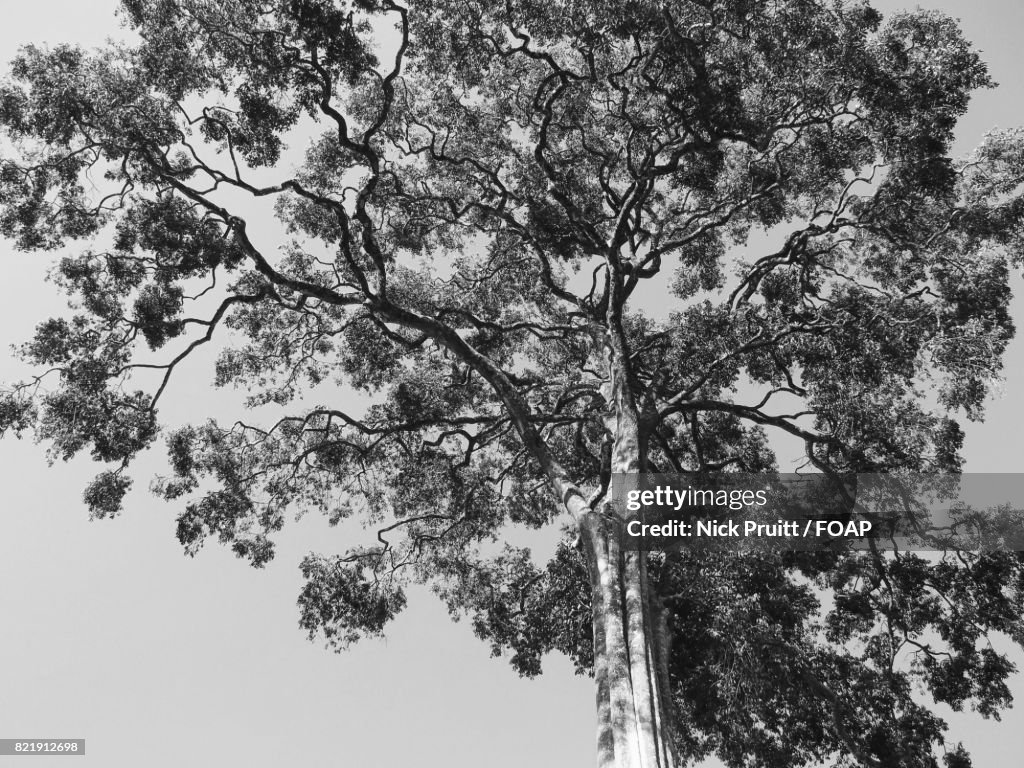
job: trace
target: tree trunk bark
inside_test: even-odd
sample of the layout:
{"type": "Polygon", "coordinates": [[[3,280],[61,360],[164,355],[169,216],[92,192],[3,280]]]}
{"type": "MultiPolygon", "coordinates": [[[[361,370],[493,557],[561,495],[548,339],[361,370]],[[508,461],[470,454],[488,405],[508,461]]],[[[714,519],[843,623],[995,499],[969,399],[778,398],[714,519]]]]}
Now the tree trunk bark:
{"type": "Polygon", "coordinates": [[[648,584],[645,552],[622,551],[622,524],[611,514],[589,513],[583,529],[592,588],[595,678],[597,689],[597,743],[599,768],[674,768],[677,764],[673,745],[669,695],[667,688],[665,634],[658,625],[660,617],[656,615],[654,597],[648,584]]]}

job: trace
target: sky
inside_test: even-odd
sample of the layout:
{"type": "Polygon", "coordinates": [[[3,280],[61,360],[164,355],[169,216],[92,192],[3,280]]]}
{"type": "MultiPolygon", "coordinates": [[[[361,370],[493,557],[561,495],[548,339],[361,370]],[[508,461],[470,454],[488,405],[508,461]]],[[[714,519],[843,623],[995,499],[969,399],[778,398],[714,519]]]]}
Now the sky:
{"type": "MultiPolygon", "coordinates": [[[[593,691],[589,679],[575,677],[565,659],[551,657],[540,679],[522,680],[462,623],[453,623],[442,605],[429,594],[412,594],[408,609],[392,624],[386,640],[364,642],[338,656],[309,641],[298,627],[299,560],[309,550],[335,552],[345,547],[340,532],[313,517],[284,529],[275,560],[262,571],[253,570],[224,549],[211,544],[192,560],[184,556],[174,536],[174,508],[146,493],[146,478],[161,470],[162,450],[151,451],[141,462],[123,516],[90,523],[80,493],[97,468],[85,459],[48,467],[42,445],[7,438],[0,447],[0,738],[86,738],[88,752],[71,765],[87,768],[198,766],[367,766],[371,768],[584,767],[594,764],[593,691]]],[[[968,37],[982,50],[1001,88],[979,95],[959,132],[958,152],[967,152],[989,127],[1024,124],[1023,6],[1009,0],[924,3],[961,18],[968,37]]],[[[99,44],[117,29],[111,0],[6,2],[0,32],[0,60],[9,60],[19,46],[28,42],[99,44]]],[[[0,240],[0,381],[18,378],[24,371],[6,354],[7,346],[27,339],[38,320],[63,312],[63,300],[43,278],[52,254],[20,254],[0,240]]],[[[1008,352],[1004,395],[990,404],[986,423],[967,425],[967,471],[1019,472],[1024,429],[1024,336],[1008,352]]],[[[963,740],[974,753],[977,768],[1001,765],[1024,746],[1024,704],[994,724],[969,713],[951,717],[951,741],[963,740]]],[[[183,372],[168,393],[165,411],[199,420],[238,399],[232,392],[211,392],[207,357],[183,372]]],[[[35,757],[32,766],[65,765],[63,757],[35,757]]],[[[885,0],[874,4],[885,13],[903,5],[885,0]]],[[[1018,324],[1024,324],[1024,302],[1013,303],[1018,324]]],[[[1024,683],[1018,675],[1012,688],[1024,700],[1024,683]]]]}

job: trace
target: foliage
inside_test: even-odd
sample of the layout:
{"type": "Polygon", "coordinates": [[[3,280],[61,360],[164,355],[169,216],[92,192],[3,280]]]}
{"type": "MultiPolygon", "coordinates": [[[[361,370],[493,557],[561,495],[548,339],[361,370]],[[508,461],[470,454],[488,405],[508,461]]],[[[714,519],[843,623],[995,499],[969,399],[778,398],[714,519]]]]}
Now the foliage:
{"type": "MultiPolygon", "coordinates": [[[[774,471],[777,440],[796,440],[819,471],[959,471],[960,418],[978,419],[1012,333],[1007,276],[1022,256],[1024,133],[994,132],[964,161],[947,157],[953,130],[973,90],[990,86],[985,67],[951,19],[925,10],[883,18],[858,0],[418,1],[403,7],[389,0],[123,0],[131,42],[89,52],[70,46],[24,48],[0,89],[0,121],[11,151],[0,161],[0,231],[25,250],[71,249],[52,273],[76,304],[72,316],[44,321],[22,352],[42,372],[0,398],[0,432],[34,429],[65,460],[84,450],[108,466],[84,496],[94,516],[114,515],[129,485],[124,468],[158,437],[157,406],[179,363],[205,342],[227,339],[216,367],[216,385],[244,388],[260,422],[176,427],[167,436],[172,474],[157,489],[181,507],[177,534],[189,553],[213,536],[258,567],[266,563],[289,510],[360,519],[373,534],[347,551],[304,560],[301,626],[338,647],[380,632],[403,607],[409,582],[427,583],[523,674],[538,674],[544,653],[562,651],[585,673],[592,667],[590,584],[571,512],[585,498],[596,511],[617,461],[616,429],[634,405],[639,421],[638,467],[654,471],[774,471]],[[525,549],[501,545],[509,526],[567,526],[553,560],[540,566],[525,549]],[[269,200],[281,227],[268,232],[269,200]]],[[[730,765],[934,766],[945,725],[912,695],[918,682],[938,701],[997,717],[1013,665],[985,643],[990,631],[1024,642],[1024,568],[1016,553],[935,557],[801,554],[749,557],[651,555],[652,582],[670,617],[674,733],[683,757],[717,753],[730,765]]],[[[947,766],[969,765],[966,752],[950,749],[947,766]]]]}

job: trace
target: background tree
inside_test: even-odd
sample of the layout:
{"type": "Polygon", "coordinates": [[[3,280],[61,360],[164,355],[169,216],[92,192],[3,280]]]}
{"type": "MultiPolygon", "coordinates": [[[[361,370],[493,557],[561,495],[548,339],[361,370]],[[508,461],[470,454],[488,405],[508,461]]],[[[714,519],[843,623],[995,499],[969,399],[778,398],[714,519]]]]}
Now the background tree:
{"type": "MultiPolygon", "coordinates": [[[[64,459],[86,449],[109,466],[84,493],[95,516],[115,514],[129,486],[128,462],[157,438],[157,402],[179,363],[225,326],[239,343],[219,355],[216,382],[244,387],[262,425],[208,423],[168,434],[172,473],[158,491],[182,504],[177,534],[190,553],[213,535],[258,566],[267,563],[288,510],[361,517],[372,531],[366,543],[303,561],[302,625],[337,647],[382,630],[404,603],[409,580],[428,583],[524,674],[537,674],[543,653],[559,649],[596,677],[600,764],[669,766],[716,752],[730,765],[831,761],[872,766],[933,766],[944,724],[910,694],[918,679],[936,700],[994,715],[1008,702],[1009,661],[983,642],[991,630],[1022,640],[1022,563],[1016,554],[884,558],[876,554],[648,555],[624,551],[608,488],[612,472],[775,470],[770,433],[802,441],[809,464],[826,471],[958,470],[959,413],[976,419],[1011,332],[1007,275],[1019,251],[1023,147],[1019,133],[991,133],[971,159],[946,158],[951,132],[971,90],[989,85],[984,67],[950,20],[927,11],[882,19],[865,4],[809,2],[461,3],[125,1],[123,11],[139,42],[90,53],[69,47],[24,50],[0,94],[0,119],[11,146],[0,170],[0,225],[26,250],[83,242],[53,273],[77,302],[74,317],[46,321],[23,350],[42,375],[13,387],[0,402],[0,428],[33,429],[64,459]],[[566,525],[565,542],[546,566],[505,542],[508,526],[566,525]],[[288,236],[281,244],[247,200],[271,199],[288,236]],[[292,169],[286,144],[313,135],[292,169]]],[[[950,750],[947,764],[967,764],[963,751],[950,750]]]]}

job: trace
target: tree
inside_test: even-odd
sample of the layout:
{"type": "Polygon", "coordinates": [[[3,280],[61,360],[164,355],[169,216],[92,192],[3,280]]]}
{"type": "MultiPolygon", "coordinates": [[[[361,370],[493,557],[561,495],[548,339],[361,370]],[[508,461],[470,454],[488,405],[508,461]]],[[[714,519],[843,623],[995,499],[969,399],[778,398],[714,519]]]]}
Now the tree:
{"type": "MultiPolygon", "coordinates": [[[[41,374],[3,392],[0,431],[33,431],[63,460],[86,450],[106,467],[83,495],[94,517],[116,515],[130,485],[129,462],[158,438],[158,402],[180,363],[214,338],[230,337],[216,364],[216,384],[243,387],[259,422],[178,427],[166,436],[172,473],[155,488],[181,505],[177,535],[189,554],[213,536],[258,567],[267,563],[289,510],[364,521],[370,541],[302,561],[301,626],[336,648],[384,631],[413,581],[428,584],[524,675],[539,674],[544,653],[560,650],[596,679],[599,765],[669,767],[716,753],[730,765],[936,766],[945,723],[911,694],[916,681],[937,701],[998,717],[1014,665],[984,642],[995,631],[1024,644],[1024,567],[1017,553],[950,553],[935,559],[842,551],[745,555],[627,552],[609,483],[615,473],[777,471],[771,435],[802,442],[809,465],[822,472],[960,471],[958,414],[977,420],[1010,335],[1008,272],[1021,261],[1024,132],[991,133],[966,161],[947,158],[952,131],[973,90],[990,85],[984,66],[950,19],[924,10],[883,19],[867,3],[812,0],[714,0],[549,2],[254,0],[123,0],[123,17],[137,39],[90,53],[68,46],[23,49],[0,92],[0,124],[8,141],[0,170],[0,227],[23,249],[76,248],[52,273],[76,303],[73,316],[44,321],[22,351],[41,374]],[[564,526],[564,539],[546,566],[503,539],[508,526],[564,526]],[[275,239],[257,205],[271,200],[284,234],[275,239]],[[288,143],[308,142],[292,169],[288,143]]],[[[944,755],[949,768],[970,764],[958,746],[944,755]]]]}

